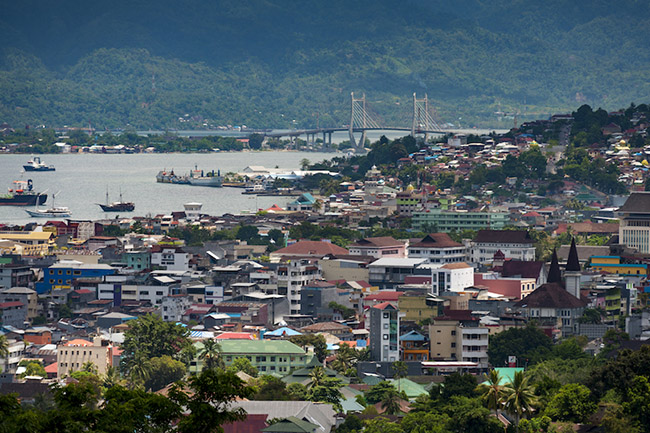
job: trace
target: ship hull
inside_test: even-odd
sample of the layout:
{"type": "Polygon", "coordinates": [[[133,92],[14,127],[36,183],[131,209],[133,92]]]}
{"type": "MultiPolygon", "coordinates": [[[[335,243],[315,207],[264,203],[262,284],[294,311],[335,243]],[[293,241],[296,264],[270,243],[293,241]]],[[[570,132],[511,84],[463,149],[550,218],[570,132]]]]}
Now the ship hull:
{"type": "Polygon", "coordinates": [[[35,194],[21,194],[19,195],[15,195],[12,197],[0,197],[0,206],[30,206],[41,205],[45,203],[47,199],[47,194],[43,194],[39,195],[35,194]]]}

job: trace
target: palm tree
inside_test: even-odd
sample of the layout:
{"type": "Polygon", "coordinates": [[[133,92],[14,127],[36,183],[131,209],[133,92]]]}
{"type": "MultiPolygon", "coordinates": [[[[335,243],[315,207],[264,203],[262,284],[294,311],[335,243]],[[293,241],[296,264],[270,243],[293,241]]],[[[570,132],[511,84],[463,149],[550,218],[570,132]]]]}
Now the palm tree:
{"type": "Polygon", "coordinates": [[[220,368],[223,369],[225,368],[225,364],[221,355],[221,348],[220,344],[216,341],[212,339],[206,339],[202,341],[203,347],[199,352],[199,359],[204,360],[204,367],[210,369],[220,368]]]}
{"type": "Polygon", "coordinates": [[[385,410],[385,414],[394,415],[398,414],[401,410],[400,401],[400,393],[394,390],[388,391],[384,394],[384,397],[381,402],[381,407],[385,410]]]}
{"type": "Polygon", "coordinates": [[[134,361],[129,370],[129,377],[131,380],[130,386],[133,388],[137,387],[141,385],[144,386],[145,383],[149,378],[151,374],[151,366],[150,361],[141,357],[137,357],[134,361]]]}
{"type": "Polygon", "coordinates": [[[502,378],[497,370],[491,370],[488,374],[484,375],[487,383],[480,384],[477,388],[478,391],[482,393],[482,398],[488,409],[495,410],[498,418],[500,408],[503,402],[504,387],[500,383],[502,378]]]}
{"type": "Polygon", "coordinates": [[[394,373],[394,377],[396,378],[398,385],[398,392],[401,393],[401,379],[407,376],[408,371],[408,367],[406,363],[402,361],[395,361],[391,367],[394,373]]]}
{"type": "Polygon", "coordinates": [[[121,377],[119,371],[116,367],[112,366],[108,366],[105,373],[102,377],[102,385],[106,388],[110,388],[119,385],[123,385],[124,381],[121,377]]]}
{"type": "Polygon", "coordinates": [[[537,402],[537,398],[534,394],[534,389],[533,385],[529,384],[529,377],[524,375],[523,371],[519,371],[514,374],[512,382],[507,384],[504,386],[505,404],[505,409],[511,414],[515,416],[515,425],[517,428],[522,415],[529,415],[537,402]]]}
{"type": "Polygon", "coordinates": [[[7,369],[9,353],[9,343],[5,335],[0,335],[0,358],[3,358],[5,361],[5,366],[4,371],[8,370],[7,369]]]}
{"type": "Polygon", "coordinates": [[[309,384],[309,388],[314,388],[323,385],[323,384],[327,378],[327,376],[323,367],[315,367],[312,371],[309,376],[311,380],[309,384]]]}
{"type": "Polygon", "coordinates": [[[87,372],[90,373],[97,375],[98,373],[98,368],[92,361],[88,361],[84,363],[83,363],[81,367],[81,371],[87,372]]]}

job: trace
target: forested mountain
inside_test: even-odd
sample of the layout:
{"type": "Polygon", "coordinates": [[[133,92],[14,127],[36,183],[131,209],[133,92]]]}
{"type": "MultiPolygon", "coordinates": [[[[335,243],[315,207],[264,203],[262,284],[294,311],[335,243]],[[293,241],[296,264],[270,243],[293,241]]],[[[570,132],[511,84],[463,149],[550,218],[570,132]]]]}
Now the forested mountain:
{"type": "Polygon", "coordinates": [[[518,119],[547,116],[550,112],[571,111],[583,103],[615,110],[635,101],[646,101],[650,95],[650,3],[638,0],[575,2],[571,0],[530,1],[520,0],[405,0],[305,1],[271,0],[230,1],[170,0],[59,1],[23,0],[4,3],[0,19],[0,121],[16,126],[45,124],[51,126],[92,124],[96,127],[179,128],[192,125],[246,124],[253,127],[330,126],[348,123],[349,92],[366,92],[369,105],[385,124],[409,126],[411,93],[428,94],[440,120],[466,126],[481,125],[509,127],[513,120],[498,120],[495,111],[519,113],[518,119]],[[190,122],[178,122],[187,113],[190,122]]]}

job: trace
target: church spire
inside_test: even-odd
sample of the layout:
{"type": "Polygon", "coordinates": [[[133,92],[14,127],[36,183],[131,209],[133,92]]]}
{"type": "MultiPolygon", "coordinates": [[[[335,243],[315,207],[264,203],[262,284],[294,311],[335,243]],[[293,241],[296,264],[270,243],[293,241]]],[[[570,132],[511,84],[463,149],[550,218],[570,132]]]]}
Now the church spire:
{"type": "Polygon", "coordinates": [[[562,284],[562,279],[561,272],[558,261],[556,250],[554,249],[552,254],[551,265],[550,263],[549,271],[547,279],[547,283],[555,283],[562,284]]]}
{"type": "Polygon", "coordinates": [[[573,237],[572,240],[569,253],[565,270],[571,272],[575,271],[576,273],[581,271],[575,240],[573,237]]]}

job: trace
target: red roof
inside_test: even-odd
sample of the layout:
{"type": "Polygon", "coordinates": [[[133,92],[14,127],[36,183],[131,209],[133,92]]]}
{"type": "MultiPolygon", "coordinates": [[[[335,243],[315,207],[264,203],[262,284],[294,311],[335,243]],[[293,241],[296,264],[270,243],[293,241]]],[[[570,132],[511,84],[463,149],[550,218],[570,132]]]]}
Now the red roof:
{"type": "Polygon", "coordinates": [[[337,255],[340,254],[349,254],[349,251],[330,242],[301,240],[301,241],[278,250],[273,253],[275,255],[291,255],[314,256],[318,256],[322,257],[329,254],[337,255]]]}
{"type": "Polygon", "coordinates": [[[65,344],[67,346],[92,346],[93,344],[89,341],[82,339],[74,339],[65,344]]]}
{"type": "Polygon", "coordinates": [[[397,309],[392,303],[388,302],[384,302],[373,306],[372,308],[382,309],[381,310],[391,307],[393,309],[397,309]]]}
{"type": "Polygon", "coordinates": [[[217,340],[236,339],[254,340],[255,339],[253,335],[254,334],[242,332],[224,332],[216,337],[217,340]]]}
{"type": "Polygon", "coordinates": [[[10,302],[0,303],[0,309],[1,309],[24,306],[24,304],[18,301],[14,301],[10,302]]]}
{"type": "Polygon", "coordinates": [[[78,294],[89,294],[94,292],[88,289],[79,289],[74,291],[74,292],[78,294]]]}
{"type": "Polygon", "coordinates": [[[52,373],[52,374],[56,374],[57,372],[57,362],[54,362],[44,367],[45,372],[49,374],[52,373]]]}
{"type": "Polygon", "coordinates": [[[378,291],[364,297],[364,300],[377,301],[392,301],[397,302],[399,296],[405,293],[404,292],[396,291],[378,291]]]}

